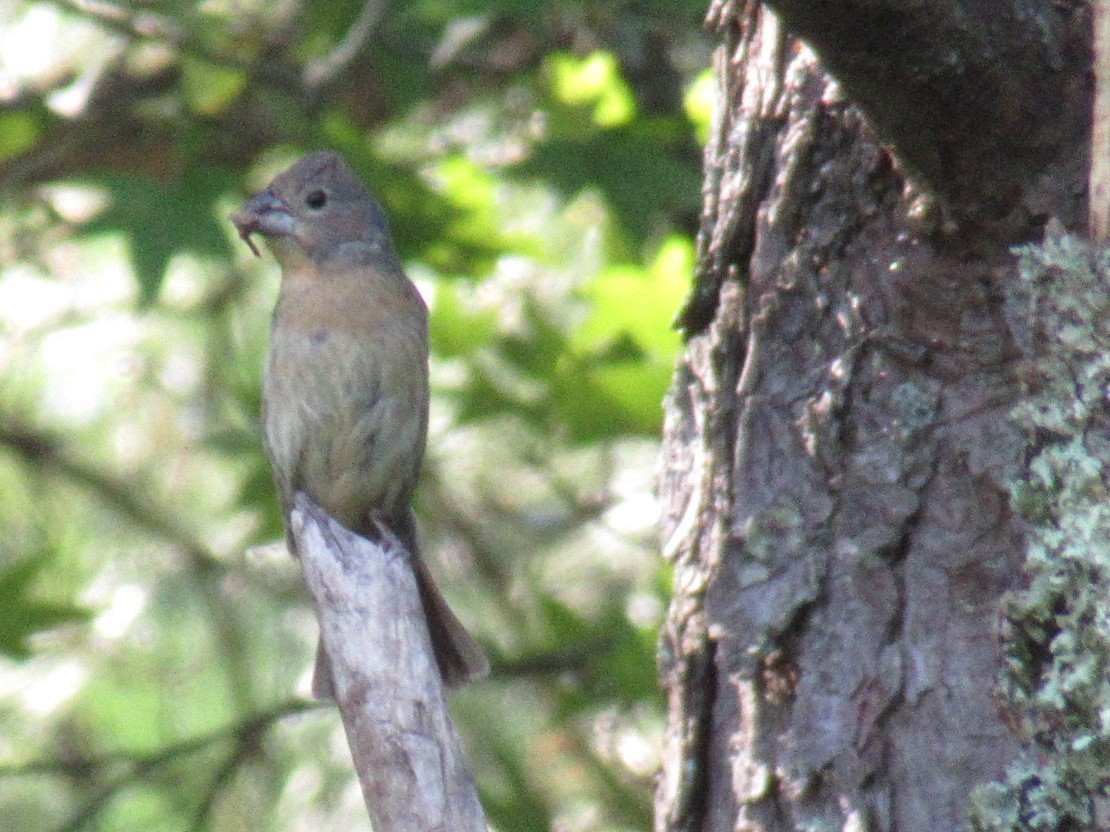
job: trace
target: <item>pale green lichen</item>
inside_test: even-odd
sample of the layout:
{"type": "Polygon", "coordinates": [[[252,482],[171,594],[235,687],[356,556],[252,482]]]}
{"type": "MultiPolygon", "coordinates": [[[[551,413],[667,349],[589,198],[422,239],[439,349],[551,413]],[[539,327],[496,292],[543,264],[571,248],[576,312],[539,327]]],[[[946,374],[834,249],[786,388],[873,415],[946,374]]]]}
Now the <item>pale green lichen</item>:
{"type": "Polygon", "coordinates": [[[1024,831],[1050,832],[1093,828],[1097,798],[1110,781],[1110,499],[1110,252],[1051,228],[1043,244],[1020,248],[1020,279],[1007,300],[1007,313],[1016,341],[1025,356],[1026,397],[1012,414],[1027,438],[1025,467],[1010,485],[1012,506],[1025,522],[1027,588],[1010,596],[1005,609],[1005,672],[1003,682],[1007,715],[1028,740],[1027,753],[1009,767],[1005,780],[980,787],[972,797],[971,827],[982,832],[1024,831]]]}
{"type": "Polygon", "coordinates": [[[890,401],[895,413],[895,425],[899,430],[903,439],[908,439],[923,428],[934,424],[940,398],[939,384],[925,385],[907,381],[900,384],[891,392],[890,401]]]}

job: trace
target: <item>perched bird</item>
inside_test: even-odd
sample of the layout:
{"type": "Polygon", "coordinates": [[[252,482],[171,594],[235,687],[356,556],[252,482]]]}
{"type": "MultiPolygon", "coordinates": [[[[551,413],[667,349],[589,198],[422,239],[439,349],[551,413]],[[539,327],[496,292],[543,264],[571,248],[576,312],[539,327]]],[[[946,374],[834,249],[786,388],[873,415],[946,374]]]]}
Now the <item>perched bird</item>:
{"type": "MultiPolygon", "coordinates": [[[[382,520],[410,551],[438,667],[446,684],[458,685],[487,671],[487,659],[442,598],[419,554],[411,502],[425,448],[428,413],[428,316],[425,304],[398,261],[384,212],[340,155],[316,151],[299,160],[231,217],[241,236],[257,255],[251,235],[259,232],[282,267],[281,289],[274,312],[263,394],[263,420],[266,451],[288,521],[295,493],[302,490],[343,525],[358,533],[373,536],[372,520],[382,520]]],[[[320,644],[312,688],[318,697],[334,694],[328,659],[320,644]]]]}

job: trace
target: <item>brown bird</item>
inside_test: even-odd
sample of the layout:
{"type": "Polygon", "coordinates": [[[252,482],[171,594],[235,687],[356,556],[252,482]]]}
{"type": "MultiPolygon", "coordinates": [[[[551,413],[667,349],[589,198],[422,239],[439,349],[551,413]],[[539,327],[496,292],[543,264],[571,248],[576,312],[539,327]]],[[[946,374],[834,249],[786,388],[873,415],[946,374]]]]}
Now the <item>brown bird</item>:
{"type": "MultiPolygon", "coordinates": [[[[263,394],[264,442],[287,522],[296,492],[303,491],[338,521],[357,533],[373,536],[373,519],[380,519],[403,541],[410,553],[438,666],[445,683],[454,686],[487,672],[488,660],[445,602],[419,554],[411,503],[425,447],[428,415],[428,319],[426,305],[398,262],[384,212],[340,155],[315,151],[293,165],[231,217],[241,236],[258,255],[250,234],[261,233],[282,268],[281,288],[274,312],[263,394]]],[[[312,691],[319,697],[333,696],[331,672],[323,646],[319,644],[312,691]]]]}

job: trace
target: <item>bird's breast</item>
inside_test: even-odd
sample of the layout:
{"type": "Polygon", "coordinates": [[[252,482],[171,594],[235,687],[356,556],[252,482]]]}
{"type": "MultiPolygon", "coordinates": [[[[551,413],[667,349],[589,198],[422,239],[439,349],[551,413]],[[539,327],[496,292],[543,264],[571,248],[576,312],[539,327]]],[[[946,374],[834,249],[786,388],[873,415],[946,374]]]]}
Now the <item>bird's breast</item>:
{"type": "Polygon", "coordinates": [[[426,437],[428,396],[426,331],[422,322],[396,320],[360,305],[341,321],[336,321],[335,306],[326,307],[328,314],[313,314],[312,305],[302,309],[285,297],[276,311],[264,384],[264,430],[268,455],[286,507],[297,490],[303,490],[345,525],[358,530],[370,510],[390,516],[407,508],[418,474],[426,437]]]}

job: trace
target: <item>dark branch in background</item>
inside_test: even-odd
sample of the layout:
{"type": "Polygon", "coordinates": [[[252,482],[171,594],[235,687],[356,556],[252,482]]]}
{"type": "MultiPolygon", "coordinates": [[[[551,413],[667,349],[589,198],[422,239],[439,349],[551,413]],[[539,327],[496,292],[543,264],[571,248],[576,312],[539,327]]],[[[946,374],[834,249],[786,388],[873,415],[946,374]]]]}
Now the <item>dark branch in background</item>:
{"type": "Polygon", "coordinates": [[[600,637],[578,641],[569,647],[551,651],[527,655],[517,658],[499,660],[491,663],[491,669],[488,678],[492,680],[518,680],[531,677],[539,678],[555,676],[569,673],[576,674],[589,670],[596,661],[596,657],[611,649],[616,641],[612,638],[600,637]]]}
{"type": "MultiPolygon", "coordinates": [[[[99,75],[95,87],[80,115],[53,123],[32,149],[0,163],[0,190],[13,192],[92,169],[137,172],[156,179],[171,175],[182,165],[177,153],[181,125],[135,114],[135,104],[174,91],[180,83],[181,62],[175,60],[152,74],[135,74],[123,56],[99,75]]],[[[341,42],[328,54],[299,67],[288,43],[276,37],[258,57],[245,58],[233,49],[213,47],[173,16],[150,11],[139,11],[105,0],[46,0],[58,8],[133,41],[166,43],[179,53],[246,74],[256,84],[274,90],[307,114],[314,111],[364,52],[383,15],[387,0],[369,0],[341,42]]],[[[272,122],[254,95],[243,95],[226,110],[216,114],[199,114],[187,109],[182,115],[208,136],[202,155],[223,165],[241,166],[253,159],[261,148],[291,140],[286,125],[272,122]]],[[[0,103],[0,112],[33,110],[43,106],[49,93],[73,79],[57,78],[46,89],[22,90],[0,103]]],[[[360,89],[361,99],[374,98],[374,90],[360,89]]]]}
{"type": "MultiPolygon", "coordinates": [[[[481,581],[483,590],[493,596],[508,599],[513,599],[513,590],[509,578],[495,554],[497,547],[492,538],[493,533],[490,529],[472,518],[467,510],[452,493],[446,482],[446,475],[433,460],[425,460],[420,495],[421,501],[432,507],[426,514],[466,548],[471,575],[481,581]]],[[[518,629],[526,627],[527,616],[516,603],[502,604],[502,611],[511,618],[510,626],[518,629]]],[[[494,673],[497,665],[496,656],[494,662],[494,673]]]]}
{"type": "MultiPolygon", "coordinates": [[[[879,134],[910,172],[940,197],[957,218],[988,226],[1000,221],[1003,235],[1020,236],[1043,221],[1050,195],[1038,196],[1047,169],[1085,171],[1090,100],[1089,12],[1085,3],[1014,0],[837,0],[817,4],[806,0],[768,0],[789,31],[811,44],[852,101],[860,105],[879,134]]],[[[734,19],[727,12],[732,0],[714,0],[709,23],[734,19]]],[[[1062,218],[1069,226],[1084,221],[1081,194],[1069,194],[1076,216],[1062,218]]]]}
{"type": "Polygon", "coordinates": [[[240,722],[147,752],[132,752],[118,751],[94,757],[73,760],[51,759],[0,768],[0,777],[52,774],[65,775],[81,782],[101,776],[105,769],[123,767],[122,771],[110,776],[58,832],[75,832],[93,821],[117,793],[129,783],[139,781],[149,773],[190,755],[205,752],[212,747],[231,740],[234,746],[219,773],[225,775],[214,783],[198,811],[198,818],[206,816],[220,786],[228,780],[238,764],[250,756],[264,733],[283,718],[318,708],[317,704],[301,699],[292,699],[256,714],[240,722]]]}
{"type": "Polygon", "coordinates": [[[300,93],[300,80],[295,71],[264,60],[248,61],[233,53],[214,49],[190,33],[176,21],[168,16],[148,11],[137,11],[102,0],[48,0],[59,7],[86,18],[110,30],[139,39],[164,41],[179,51],[224,67],[241,70],[270,87],[289,93],[300,93]]]}
{"type": "Polygon", "coordinates": [[[56,5],[89,19],[106,28],[134,38],[164,41],[182,53],[197,57],[217,65],[242,71],[266,85],[283,92],[295,95],[311,103],[317,101],[325,88],[361,55],[382,17],[387,4],[386,0],[368,0],[342,41],[328,54],[308,61],[302,72],[298,73],[295,68],[265,59],[247,60],[232,52],[213,48],[169,16],[145,10],[136,11],[104,0],[49,0],[56,5]]]}
{"type": "Polygon", "coordinates": [[[193,822],[189,825],[190,832],[202,832],[210,827],[209,821],[212,810],[225,787],[232,781],[241,764],[257,754],[263,736],[271,725],[267,723],[252,725],[237,735],[233,748],[216,771],[200,803],[194,813],[193,822]]]}
{"type": "Polygon", "coordinates": [[[223,572],[227,567],[211,550],[198,540],[188,526],[178,521],[166,507],[150,500],[149,489],[136,488],[135,481],[115,476],[75,457],[60,440],[35,428],[22,424],[7,415],[0,417],[0,447],[6,447],[42,472],[56,474],[93,494],[115,511],[139,527],[143,528],[173,545],[184,553],[193,571],[199,575],[223,572]]]}
{"type": "Polygon", "coordinates": [[[186,563],[196,580],[196,586],[219,636],[218,647],[224,652],[232,695],[243,710],[249,710],[252,704],[244,698],[250,690],[243,659],[242,635],[236,624],[236,618],[222,601],[225,594],[220,584],[229,567],[195,536],[190,528],[176,518],[168,507],[149,498],[150,489],[137,482],[113,475],[77,458],[55,437],[22,424],[7,413],[0,417],[0,447],[9,449],[42,474],[58,476],[87,491],[129,521],[169,543],[184,554],[186,563]]]}

